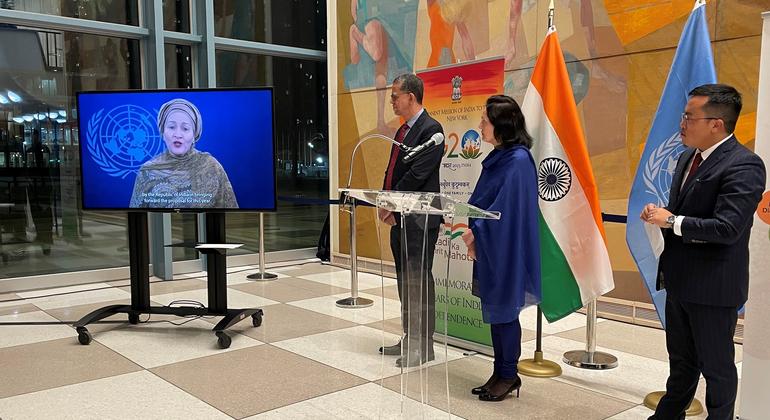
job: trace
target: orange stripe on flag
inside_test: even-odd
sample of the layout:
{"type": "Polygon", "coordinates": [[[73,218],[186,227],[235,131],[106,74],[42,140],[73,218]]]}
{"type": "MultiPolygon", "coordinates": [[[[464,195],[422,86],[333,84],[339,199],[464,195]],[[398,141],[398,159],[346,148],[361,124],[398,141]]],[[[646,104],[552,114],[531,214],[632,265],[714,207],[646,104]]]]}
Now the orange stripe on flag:
{"type": "Polygon", "coordinates": [[[603,227],[597,189],[588,153],[567,70],[557,35],[555,31],[547,36],[536,62],[531,81],[532,85],[537,89],[542,99],[544,110],[556,133],[569,160],[575,176],[580,183],[591,207],[593,216],[605,243],[607,242],[606,235],[603,227]]]}

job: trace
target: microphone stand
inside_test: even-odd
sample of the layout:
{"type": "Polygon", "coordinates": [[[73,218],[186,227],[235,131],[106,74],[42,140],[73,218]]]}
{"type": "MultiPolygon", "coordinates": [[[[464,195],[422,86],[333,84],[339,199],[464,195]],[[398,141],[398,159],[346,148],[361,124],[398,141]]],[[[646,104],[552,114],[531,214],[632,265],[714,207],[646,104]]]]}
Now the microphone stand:
{"type": "MultiPolygon", "coordinates": [[[[355,216],[356,208],[355,198],[346,193],[343,198],[340,207],[343,211],[347,211],[350,215],[350,248],[351,270],[351,297],[341,299],[336,302],[336,306],[343,308],[365,308],[373,305],[372,299],[363,298],[358,296],[358,274],[356,240],[357,232],[355,216]]],[[[405,153],[409,152],[411,148],[388,137],[381,134],[372,134],[364,137],[357,143],[351,155],[349,167],[349,177],[345,188],[349,190],[352,182],[353,165],[357,150],[365,141],[376,138],[386,140],[395,145],[405,153]]]]}

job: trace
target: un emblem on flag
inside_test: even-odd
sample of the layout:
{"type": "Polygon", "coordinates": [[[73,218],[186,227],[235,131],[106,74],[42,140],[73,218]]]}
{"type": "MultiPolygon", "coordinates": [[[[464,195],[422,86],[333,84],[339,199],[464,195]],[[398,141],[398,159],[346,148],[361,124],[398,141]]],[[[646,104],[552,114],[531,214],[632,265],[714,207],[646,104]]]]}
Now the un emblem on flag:
{"type": "Polygon", "coordinates": [[[140,166],[150,158],[162,152],[164,145],[157,128],[155,115],[144,108],[129,104],[117,106],[106,112],[102,109],[95,113],[88,121],[87,130],[86,146],[92,158],[99,167],[108,174],[115,177],[125,178],[128,174],[136,173],[140,166]]]}
{"type": "Polygon", "coordinates": [[[539,197],[543,200],[551,202],[560,200],[569,192],[572,181],[572,176],[571,171],[566,162],[558,158],[552,157],[543,160],[539,165],[538,170],[538,191],[539,197]]]}
{"type": "Polygon", "coordinates": [[[686,148],[681,141],[680,133],[677,132],[653,150],[644,166],[643,179],[646,189],[646,193],[654,197],[658,206],[663,206],[667,203],[670,192],[670,187],[679,156],[686,148]]]}

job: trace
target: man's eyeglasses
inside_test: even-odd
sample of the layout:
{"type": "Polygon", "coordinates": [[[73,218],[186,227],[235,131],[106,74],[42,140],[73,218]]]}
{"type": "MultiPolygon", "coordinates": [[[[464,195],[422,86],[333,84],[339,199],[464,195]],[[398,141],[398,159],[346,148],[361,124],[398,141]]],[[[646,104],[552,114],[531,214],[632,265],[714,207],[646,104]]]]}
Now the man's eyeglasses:
{"type": "Polygon", "coordinates": [[[400,93],[394,93],[390,95],[390,98],[391,102],[395,102],[400,96],[411,93],[412,92],[402,92],[400,93]]]}
{"type": "Polygon", "coordinates": [[[685,124],[686,126],[690,121],[701,120],[718,120],[723,118],[715,117],[707,117],[695,118],[685,113],[681,113],[681,122],[685,124]]]}

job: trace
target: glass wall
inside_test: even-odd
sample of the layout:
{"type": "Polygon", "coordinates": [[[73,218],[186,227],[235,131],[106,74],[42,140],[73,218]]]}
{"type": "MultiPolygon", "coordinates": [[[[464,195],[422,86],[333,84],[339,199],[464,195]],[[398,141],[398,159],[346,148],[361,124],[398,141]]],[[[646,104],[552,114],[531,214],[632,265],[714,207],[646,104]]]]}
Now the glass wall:
{"type": "Polygon", "coordinates": [[[214,3],[215,9],[215,36],[321,50],[326,50],[326,0],[219,0],[214,3]]]}
{"type": "MultiPolygon", "coordinates": [[[[327,91],[326,86],[326,66],[323,62],[220,51],[217,55],[217,85],[224,87],[274,86],[277,183],[279,199],[279,211],[275,214],[267,214],[265,232],[266,250],[270,251],[309,247],[315,247],[328,211],[328,206],[310,203],[328,198],[328,179],[329,169],[327,91]]],[[[246,244],[242,252],[253,252],[258,250],[257,237],[258,218],[254,215],[244,214],[228,214],[228,240],[246,244]]]]}
{"type": "MultiPolygon", "coordinates": [[[[215,16],[199,16],[188,0],[163,0],[162,34],[154,34],[141,17],[141,10],[154,10],[154,0],[87,1],[35,0],[0,1],[0,258],[0,279],[128,266],[126,214],[118,212],[83,212],[80,203],[80,173],[76,91],[153,88],[143,82],[143,75],[157,73],[142,47],[143,41],[164,43],[165,85],[169,88],[192,88],[206,85],[201,68],[215,74],[219,87],[275,86],[276,134],[279,213],[267,215],[266,251],[315,247],[329,207],[316,204],[328,197],[328,152],[326,74],[326,1],[213,1],[215,16]],[[212,57],[199,53],[199,44],[206,41],[204,28],[213,26],[218,37],[274,44],[293,48],[277,57],[267,55],[255,44],[253,53],[232,52],[227,42],[215,40],[216,54],[212,57]],[[4,12],[4,8],[30,12],[36,27],[20,27],[18,18],[4,12]],[[48,25],[52,16],[74,18],[48,25]],[[116,25],[105,28],[101,21],[116,25]]],[[[257,215],[233,213],[228,215],[228,241],[248,244],[241,252],[257,252],[257,215]]],[[[196,214],[173,214],[169,219],[173,242],[195,242],[199,228],[196,214]]],[[[173,261],[198,259],[198,253],[184,248],[173,248],[173,261]]]]}
{"type": "Polygon", "coordinates": [[[189,33],[190,31],[190,7],[189,0],[163,0],[163,20],[164,24],[163,26],[165,30],[178,32],[189,33]]]}
{"type": "Polygon", "coordinates": [[[22,11],[84,19],[88,20],[139,26],[138,0],[70,0],[66,1],[58,0],[4,0],[0,2],[0,8],[13,9],[22,11]]]}
{"type": "Polygon", "coordinates": [[[8,25],[0,28],[0,57],[14,58],[0,61],[0,183],[0,255],[3,265],[0,278],[124,266],[128,258],[126,244],[126,216],[119,213],[83,212],[80,208],[80,179],[76,92],[86,90],[142,88],[138,57],[139,41],[71,32],[19,27],[8,25]]]}

